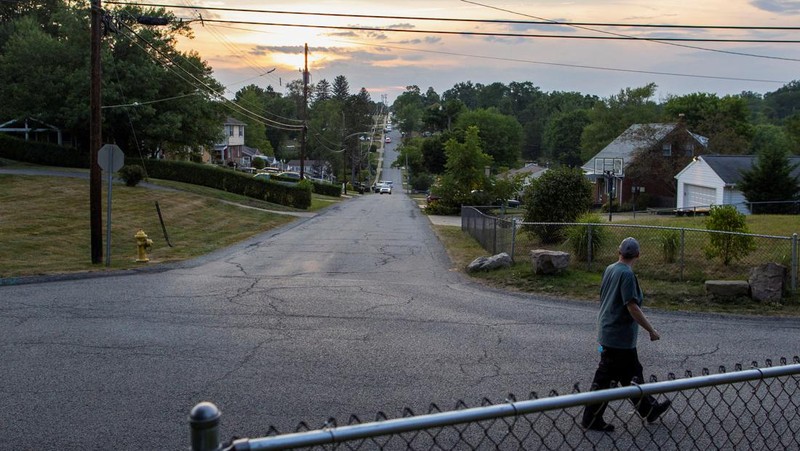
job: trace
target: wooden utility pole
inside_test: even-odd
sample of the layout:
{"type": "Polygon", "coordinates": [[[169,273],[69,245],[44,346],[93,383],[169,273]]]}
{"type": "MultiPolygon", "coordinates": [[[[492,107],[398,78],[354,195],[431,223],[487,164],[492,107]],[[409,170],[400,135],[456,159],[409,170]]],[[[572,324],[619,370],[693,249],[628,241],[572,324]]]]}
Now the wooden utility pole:
{"type": "Polygon", "coordinates": [[[98,161],[98,153],[101,146],[101,52],[101,19],[102,13],[101,0],[91,0],[91,32],[90,45],[91,49],[90,62],[90,118],[89,141],[90,165],[90,223],[91,245],[91,260],[93,264],[101,263],[103,247],[102,234],[102,207],[101,202],[102,186],[101,173],[98,161]]]}
{"type": "Polygon", "coordinates": [[[308,46],[306,42],[304,49],[304,59],[303,82],[303,94],[302,117],[303,121],[301,135],[300,158],[300,173],[301,181],[304,177],[304,163],[306,151],[307,118],[308,90],[309,75],[308,70],[308,46]]]}

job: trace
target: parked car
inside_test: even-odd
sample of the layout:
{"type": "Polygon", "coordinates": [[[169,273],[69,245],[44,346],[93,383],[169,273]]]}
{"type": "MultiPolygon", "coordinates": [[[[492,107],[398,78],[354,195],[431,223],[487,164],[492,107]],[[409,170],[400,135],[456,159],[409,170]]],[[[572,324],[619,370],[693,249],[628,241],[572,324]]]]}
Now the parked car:
{"type": "Polygon", "coordinates": [[[387,136],[385,138],[385,143],[391,143],[391,137],[387,136]]]}
{"type": "Polygon", "coordinates": [[[441,197],[437,195],[433,194],[428,194],[426,197],[426,203],[429,204],[430,204],[437,201],[441,199],[441,197]]]}
{"type": "Polygon", "coordinates": [[[278,176],[300,180],[301,177],[299,173],[295,172],[282,172],[278,174],[278,176]]]}
{"type": "Polygon", "coordinates": [[[386,194],[384,193],[391,195],[392,193],[392,186],[388,184],[383,184],[380,188],[379,193],[382,194],[386,194]]]}
{"type": "Polygon", "coordinates": [[[259,180],[270,180],[271,175],[268,173],[258,173],[254,175],[253,178],[259,180]]]}

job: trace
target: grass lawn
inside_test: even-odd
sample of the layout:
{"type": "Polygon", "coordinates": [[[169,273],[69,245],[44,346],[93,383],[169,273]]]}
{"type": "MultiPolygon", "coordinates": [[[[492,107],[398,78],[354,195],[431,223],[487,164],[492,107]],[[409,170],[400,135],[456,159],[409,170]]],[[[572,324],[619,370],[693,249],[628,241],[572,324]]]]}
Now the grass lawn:
{"type": "MultiPolygon", "coordinates": [[[[115,184],[112,193],[111,262],[110,269],[127,269],[143,265],[136,262],[136,242],[133,236],[142,228],[154,242],[149,257],[153,263],[183,260],[199,256],[293,221],[296,217],[273,213],[269,211],[301,211],[295,209],[207,188],[174,182],[150,180],[150,182],[170,189],[161,190],[115,184]],[[159,203],[172,248],[166,242],[154,203],[159,203]]],[[[61,177],[0,175],[0,245],[4,250],[0,255],[0,278],[33,275],[107,270],[105,264],[91,264],[88,180],[61,177]]],[[[313,195],[311,210],[318,210],[340,200],[334,197],[313,195]]],[[[105,185],[102,198],[104,252],[105,259],[106,192],[105,185]]]]}

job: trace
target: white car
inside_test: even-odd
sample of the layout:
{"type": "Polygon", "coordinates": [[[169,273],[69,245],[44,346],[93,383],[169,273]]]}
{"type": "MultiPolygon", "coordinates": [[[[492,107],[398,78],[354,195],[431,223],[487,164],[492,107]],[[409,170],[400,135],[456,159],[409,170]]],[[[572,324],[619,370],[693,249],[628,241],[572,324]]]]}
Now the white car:
{"type": "Polygon", "coordinates": [[[380,186],[379,193],[382,194],[386,193],[387,194],[391,195],[392,193],[392,186],[389,184],[385,184],[384,182],[384,184],[380,186]]]}

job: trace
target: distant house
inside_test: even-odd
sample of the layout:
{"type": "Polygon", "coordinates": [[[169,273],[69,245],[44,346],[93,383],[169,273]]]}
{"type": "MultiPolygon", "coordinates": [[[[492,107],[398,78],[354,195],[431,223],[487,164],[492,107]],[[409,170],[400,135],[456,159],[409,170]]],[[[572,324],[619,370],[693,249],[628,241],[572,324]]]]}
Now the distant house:
{"type": "Polygon", "coordinates": [[[245,151],[244,139],[245,135],[245,123],[229,116],[223,124],[224,130],[224,135],[223,140],[215,145],[212,155],[212,162],[220,164],[246,166],[250,166],[250,158],[253,155],[248,156],[245,151]],[[246,160],[247,164],[243,164],[246,160]]]}
{"type": "Polygon", "coordinates": [[[693,156],[705,153],[708,145],[707,138],[688,131],[682,122],[668,123],[634,124],[583,165],[582,168],[587,177],[594,185],[594,200],[598,205],[607,202],[610,178],[615,196],[615,202],[623,203],[632,201],[633,193],[647,193],[654,206],[671,206],[675,204],[675,190],[673,177],[693,156]],[[669,174],[656,174],[658,170],[669,174]],[[609,177],[609,171],[613,176],[609,177]]]}
{"type": "Polygon", "coordinates": [[[497,175],[501,178],[512,178],[518,176],[522,176],[522,192],[534,179],[538,178],[546,172],[549,168],[540,166],[534,163],[526,163],[524,167],[510,170],[504,173],[497,175]]]}
{"type": "MultiPolygon", "coordinates": [[[[335,179],[333,172],[331,163],[325,160],[304,160],[304,173],[313,178],[322,179],[333,182],[335,179]]],[[[295,172],[300,172],[300,160],[291,160],[286,163],[284,170],[295,172]]]]}
{"type": "MultiPolygon", "coordinates": [[[[742,192],[737,189],[737,185],[742,179],[742,173],[751,170],[758,157],[750,155],[704,155],[696,158],[675,176],[677,183],[677,198],[676,207],[679,211],[700,208],[706,209],[714,205],[733,205],[743,214],[751,214],[748,202],[742,192]]],[[[800,165],[800,157],[792,157],[788,159],[791,165],[800,165]]],[[[796,167],[792,173],[793,176],[800,177],[800,167],[796,167]]]]}

